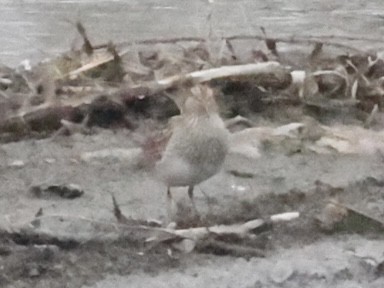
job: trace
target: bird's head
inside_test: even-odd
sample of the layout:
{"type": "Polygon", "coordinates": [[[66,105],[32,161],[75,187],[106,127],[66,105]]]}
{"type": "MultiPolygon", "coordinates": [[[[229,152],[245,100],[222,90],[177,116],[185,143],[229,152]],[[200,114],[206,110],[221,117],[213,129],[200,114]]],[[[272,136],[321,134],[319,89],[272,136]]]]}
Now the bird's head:
{"type": "Polygon", "coordinates": [[[207,115],[218,112],[218,108],[214,96],[214,92],[209,86],[205,85],[197,85],[191,88],[191,94],[186,100],[183,107],[182,114],[189,115],[207,115]]]}

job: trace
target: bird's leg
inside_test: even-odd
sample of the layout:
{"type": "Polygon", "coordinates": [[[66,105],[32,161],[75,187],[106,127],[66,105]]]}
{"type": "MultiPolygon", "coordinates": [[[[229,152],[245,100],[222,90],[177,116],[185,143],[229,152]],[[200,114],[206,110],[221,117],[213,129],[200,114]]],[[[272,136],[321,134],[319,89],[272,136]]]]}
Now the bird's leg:
{"type": "Polygon", "coordinates": [[[167,208],[166,206],[167,212],[168,222],[172,222],[172,196],[171,191],[169,185],[167,188],[167,202],[166,204],[167,208]]]}
{"type": "Polygon", "coordinates": [[[191,201],[193,209],[196,215],[198,216],[199,214],[197,210],[196,205],[194,200],[193,195],[194,186],[188,186],[188,195],[191,201]]]}
{"type": "Polygon", "coordinates": [[[207,207],[208,205],[208,207],[210,211],[212,207],[211,203],[211,199],[210,198],[204,190],[200,188],[200,190],[204,196],[206,201],[207,207]]]}

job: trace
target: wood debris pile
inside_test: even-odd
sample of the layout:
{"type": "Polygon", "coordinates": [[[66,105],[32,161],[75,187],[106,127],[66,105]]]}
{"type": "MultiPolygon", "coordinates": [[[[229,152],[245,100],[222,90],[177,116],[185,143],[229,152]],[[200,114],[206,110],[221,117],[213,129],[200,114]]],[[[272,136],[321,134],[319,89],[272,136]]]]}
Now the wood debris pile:
{"type": "Polygon", "coordinates": [[[124,240],[130,243],[135,242],[145,244],[146,252],[158,246],[164,246],[169,247],[169,254],[173,250],[184,253],[189,253],[193,251],[212,252],[219,254],[229,254],[244,257],[265,257],[265,253],[254,245],[261,233],[272,229],[274,224],[289,222],[295,220],[300,216],[300,212],[290,212],[273,215],[265,219],[253,219],[245,222],[228,225],[213,225],[208,227],[204,225],[186,229],[175,229],[173,222],[167,227],[161,227],[159,222],[143,220],[137,220],[124,216],[113,196],[114,213],[118,223],[96,220],[82,217],[67,215],[44,215],[43,209],[39,210],[34,219],[26,223],[15,224],[10,222],[8,227],[0,227],[1,234],[9,236],[17,243],[25,242],[48,245],[54,244],[60,247],[74,246],[87,242],[113,242],[124,240]]]}
{"type": "Polygon", "coordinates": [[[237,36],[218,39],[185,38],[162,40],[152,40],[116,45],[112,43],[97,46],[92,44],[82,24],[77,22],[77,29],[83,40],[83,46],[50,60],[45,61],[33,67],[26,65],[17,69],[0,67],[0,141],[13,141],[28,137],[41,137],[76,132],[89,133],[92,126],[136,128],[142,118],[166,119],[178,113],[177,102],[177,91],[198,83],[208,82],[216,88],[218,100],[224,116],[228,117],[272,110],[281,111],[293,107],[313,117],[321,118],[329,112],[344,113],[368,126],[373,122],[375,114],[382,109],[384,62],[381,55],[364,53],[335,43],[323,42],[312,39],[275,39],[267,36],[263,28],[263,36],[237,36]],[[302,47],[293,53],[286,47],[302,47]]]}

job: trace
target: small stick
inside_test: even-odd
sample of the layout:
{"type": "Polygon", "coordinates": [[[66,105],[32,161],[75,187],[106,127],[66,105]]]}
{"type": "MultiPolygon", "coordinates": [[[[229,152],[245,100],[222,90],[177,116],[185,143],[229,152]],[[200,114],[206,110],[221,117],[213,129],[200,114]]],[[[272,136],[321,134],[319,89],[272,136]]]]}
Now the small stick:
{"type": "Polygon", "coordinates": [[[266,256],[264,252],[260,249],[252,247],[234,244],[227,243],[225,242],[212,239],[207,239],[197,245],[196,250],[202,252],[213,252],[214,254],[227,255],[231,255],[237,257],[243,257],[247,258],[256,257],[260,257],[264,258],[266,256]]]}
{"type": "Polygon", "coordinates": [[[366,120],[364,124],[364,128],[369,128],[373,121],[379,110],[378,104],[375,104],[370,114],[366,120]]]}

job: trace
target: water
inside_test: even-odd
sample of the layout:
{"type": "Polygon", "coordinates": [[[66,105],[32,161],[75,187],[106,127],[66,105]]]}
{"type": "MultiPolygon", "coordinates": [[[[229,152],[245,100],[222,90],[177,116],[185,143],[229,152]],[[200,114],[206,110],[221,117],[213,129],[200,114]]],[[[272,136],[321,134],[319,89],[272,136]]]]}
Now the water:
{"type": "Polygon", "coordinates": [[[346,0],[257,0],[216,0],[212,5],[205,0],[116,0],[112,1],[98,0],[0,0],[0,62],[12,66],[27,58],[35,62],[58,54],[68,49],[77,37],[74,24],[77,20],[81,20],[85,26],[91,39],[96,43],[112,40],[118,42],[152,38],[164,38],[186,36],[206,36],[209,32],[209,26],[206,19],[209,13],[212,12],[212,28],[216,35],[256,34],[260,36],[260,26],[264,26],[271,36],[347,36],[377,39],[377,41],[362,42],[365,48],[380,48],[384,41],[384,1],[346,0]]]}

